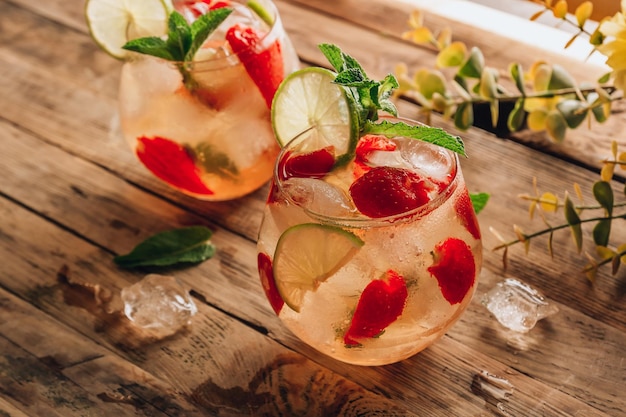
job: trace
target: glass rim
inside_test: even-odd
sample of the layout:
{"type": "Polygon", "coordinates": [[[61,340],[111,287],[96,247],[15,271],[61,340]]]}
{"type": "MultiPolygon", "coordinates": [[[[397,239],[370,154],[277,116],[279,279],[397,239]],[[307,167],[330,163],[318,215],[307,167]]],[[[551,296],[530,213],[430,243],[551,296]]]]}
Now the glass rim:
{"type": "MultiPolygon", "coordinates": [[[[254,47],[249,47],[237,53],[232,53],[228,55],[217,58],[214,57],[206,59],[186,61],[173,61],[153,56],[138,54],[142,57],[158,60],[172,66],[183,66],[188,70],[192,72],[206,72],[218,70],[239,65],[241,62],[238,57],[241,53],[249,51],[254,47]]],[[[263,5],[271,14],[273,21],[268,31],[263,33],[259,40],[259,44],[265,46],[268,39],[278,38],[282,35],[275,32],[282,30],[282,23],[277,7],[270,1],[262,1],[263,5]]],[[[256,14],[256,12],[248,6],[246,1],[240,0],[231,0],[231,2],[236,3],[256,14]]]]}
{"type": "MultiPolygon", "coordinates": [[[[446,187],[438,191],[435,197],[419,207],[397,214],[376,218],[369,217],[357,211],[354,217],[334,216],[317,212],[294,200],[285,189],[285,182],[289,179],[282,179],[280,174],[281,162],[293,148],[297,141],[306,135],[310,128],[293,137],[280,151],[277,157],[273,173],[273,180],[279,190],[289,202],[300,208],[310,216],[319,221],[328,224],[357,228],[389,226],[393,224],[402,224],[423,217],[434,210],[450,198],[456,189],[459,181],[460,171],[460,164],[458,156],[455,152],[435,144],[422,141],[425,145],[441,149],[450,156],[450,173],[452,177],[446,187]]],[[[400,117],[384,116],[379,119],[403,121],[415,125],[424,125],[422,122],[400,117]]],[[[402,138],[404,136],[396,136],[389,139],[402,138]]]]}

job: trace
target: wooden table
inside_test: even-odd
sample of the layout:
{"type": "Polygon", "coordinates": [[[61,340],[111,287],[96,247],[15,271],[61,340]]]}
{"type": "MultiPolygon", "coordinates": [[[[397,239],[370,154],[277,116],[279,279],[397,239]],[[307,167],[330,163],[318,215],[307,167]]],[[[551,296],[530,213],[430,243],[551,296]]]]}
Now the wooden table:
{"type": "MultiPolygon", "coordinates": [[[[504,274],[500,252],[490,251],[499,241],[488,231],[492,227],[511,239],[513,223],[530,230],[543,226],[528,219],[527,204],[516,196],[532,192],[532,178],[537,176],[541,190],[563,193],[578,182],[591,202],[590,185],[598,179],[599,160],[609,155],[609,142],[616,139],[624,150],[624,117],[616,113],[606,124],[572,131],[563,145],[551,144],[543,134],[524,132],[503,139],[476,128],[462,132],[470,157],[461,163],[471,191],[491,193],[491,201],[479,217],[485,243],[484,264],[478,291],[468,311],[443,339],[418,355],[397,364],[370,368],[347,365],[327,358],[302,343],[281,325],[265,298],[256,271],[255,240],[268,187],[240,200],[226,203],[205,203],[177,194],[156,180],[137,162],[124,141],[115,133],[117,83],[121,64],[100,51],[89,36],[83,17],[82,0],[0,1],[0,141],[3,150],[0,159],[0,411],[2,416],[213,416],[265,415],[574,416],[626,416],[626,267],[614,278],[605,269],[591,286],[581,272],[586,260],[576,252],[567,232],[554,235],[555,256],[551,259],[540,240],[526,256],[521,246],[511,247],[509,269],[504,274]],[[119,291],[143,278],[143,273],[118,269],[111,260],[153,233],[195,223],[213,228],[217,256],[197,266],[169,271],[190,286],[199,310],[188,329],[164,340],[149,339],[120,314],[119,291]],[[540,289],[561,310],[526,334],[513,333],[500,325],[480,303],[480,296],[506,276],[515,276],[540,289]]],[[[304,64],[325,65],[317,43],[334,42],[361,61],[373,78],[382,77],[402,61],[414,68],[433,65],[435,53],[400,40],[413,5],[403,0],[278,1],[283,20],[304,64]]],[[[578,81],[592,81],[604,70],[579,60],[489,33],[489,24],[468,9],[467,21],[455,21],[434,9],[427,17],[428,26],[452,25],[454,35],[468,44],[482,47],[489,65],[503,69],[514,59],[527,67],[539,57],[566,65],[578,81]]],[[[402,116],[419,118],[418,108],[407,100],[398,103],[402,116]]],[[[432,123],[456,133],[450,122],[435,116],[432,123]]],[[[626,231],[623,222],[615,227],[622,240],[626,231]]]]}

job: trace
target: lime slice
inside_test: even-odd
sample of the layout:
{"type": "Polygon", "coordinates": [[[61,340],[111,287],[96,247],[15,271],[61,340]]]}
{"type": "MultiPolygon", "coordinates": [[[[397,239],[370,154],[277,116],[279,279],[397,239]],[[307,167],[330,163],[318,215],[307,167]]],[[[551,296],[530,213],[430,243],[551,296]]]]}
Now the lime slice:
{"type": "Polygon", "coordinates": [[[153,36],[161,36],[167,34],[168,5],[170,0],[87,0],[85,8],[85,16],[92,38],[101,48],[115,58],[124,59],[129,52],[121,47],[130,40],[142,37],[153,36]]]}
{"type": "Polygon", "coordinates": [[[299,312],[305,294],[309,291],[315,291],[319,285],[327,279],[350,260],[364,243],[361,239],[352,233],[337,227],[313,223],[306,223],[293,226],[284,231],[278,241],[275,253],[273,270],[278,291],[285,302],[294,311],[299,312]]]}
{"type": "Polygon", "coordinates": [[[307,131],[311,149],[319,149],[330,145],[334,146],[337,155],[341,155],[353,150],[358,138],[358,116],[351,105],[344,89],[338,85],[333,83],[336,74],[326,69],[317,67],[311,67],[299,70],[286,77],[279,87],[274,97],[271,110],[272,125],[277,139],[281,147],[285,145],[296,136],[307,131]]]}

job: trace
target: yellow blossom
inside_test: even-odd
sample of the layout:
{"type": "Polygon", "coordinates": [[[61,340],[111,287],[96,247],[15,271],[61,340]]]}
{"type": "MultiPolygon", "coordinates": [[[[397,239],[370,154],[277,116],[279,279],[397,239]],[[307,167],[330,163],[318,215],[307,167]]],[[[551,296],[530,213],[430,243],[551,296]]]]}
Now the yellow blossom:
{"type": "Polygon", "coordinates": [[[616,13],[612,18],[604,20],[600,25],[599,29],[602,34],[607,38],[603,44],[598,46],[597,50],[607,57],[606,64],[613,69],[613,77],[615,87],[622,90],[626,90],[626,0],[622,0],[621,5],[621,11],[616,13]]]}

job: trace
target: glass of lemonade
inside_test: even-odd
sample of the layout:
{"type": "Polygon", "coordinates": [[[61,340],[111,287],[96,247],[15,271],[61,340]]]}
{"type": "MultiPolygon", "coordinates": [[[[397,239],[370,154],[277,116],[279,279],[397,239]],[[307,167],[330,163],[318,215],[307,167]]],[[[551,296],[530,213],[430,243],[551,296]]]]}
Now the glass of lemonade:
{"type": "MultiPolygon", "coordinates": [[[[400,361],[426,348],[446,333],[467,307],[475,291],[482,262],[482,248],[480,230],[456,154],[438,146],[414,139],[362,134],[357,145],[355,158],[338,167],[328,147],[315,148],[312,129],[297,136],[284,147],[278,158],[258,240],[258,267],[264,290],[274,310],[286,326],[303,341],[325,354],[342,361],[360,365],[381,365],[400,361]]],[[[405,123],[415,126],[418,122],[402,119],[405,123]]],[[[383,120],[400,120],[384,116],[383,120]]]]}
{"type": "Polygon", "coordinates": [[[141,162],[156,176],[179,191],[203,200],[218,201],[237,198],[256,190],[271,178],[275,159],[279,151],[270,122],[270,107],[274,92],[285,76],[300,67],[298,57],[283,27],[276,7],[268,0],[174,0],[173,8],[190,23],[202,15],[224,8],[233,9],[228,16],[207,39],[189,62],[175,62],[144,54],[135,54],[123,64],[119,93],[119,110],[122,133],[141,162]]]}

